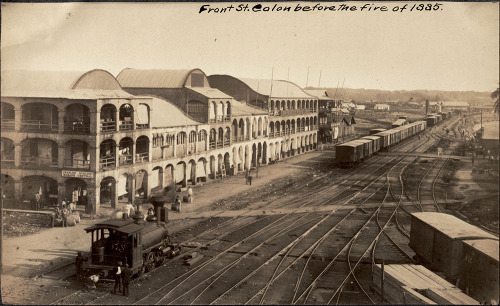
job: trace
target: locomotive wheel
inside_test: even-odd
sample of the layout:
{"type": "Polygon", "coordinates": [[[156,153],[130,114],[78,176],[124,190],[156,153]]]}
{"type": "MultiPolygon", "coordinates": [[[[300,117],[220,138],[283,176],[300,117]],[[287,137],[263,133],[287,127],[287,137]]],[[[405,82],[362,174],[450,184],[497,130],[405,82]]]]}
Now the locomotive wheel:
{"type": "Polygon", "coordinates": [[[146,272],[149,272],[153,270],[155,266],[156,260],[156,255],[153,253],[155,252],[151,252],[149,253],[148,253],[145,264],[146,272]]]}
{"type": "Polygon", "coordinates": [[[165,257],[160,254],[156,254],[156,265],[157,267],[162,266],[165,262],[165,257]]]}

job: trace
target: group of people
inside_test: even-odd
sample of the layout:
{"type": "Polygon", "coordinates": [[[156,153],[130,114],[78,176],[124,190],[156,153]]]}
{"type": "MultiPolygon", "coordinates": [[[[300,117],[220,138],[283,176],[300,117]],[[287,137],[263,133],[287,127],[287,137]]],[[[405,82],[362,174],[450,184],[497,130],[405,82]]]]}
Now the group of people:
{"type": "Polygon", "coordinates": [[[56,218],[62,218],[63,223],[62,225],[63,227],[67,227],[67,219],[70,214],[76,212],[76,206],[77,205],[72,202],[71,201],[68,205],[67,203],[65,199],[61,202],[61,206],[57,205],[55,209],[56,214],[56,218]]]}
{"type": "Polygon", "coordinates": [[[131,270],[129,269],[129,265],[126,263],[123,267],[123,262],[119,261],[116,266],[113,270],[113,275],[115,282],[113,291],[113,294],[116,294],[117,288],[119,293],[123,293],[124,297],[129,295],[129,285],[131,281],[131,270]]]}

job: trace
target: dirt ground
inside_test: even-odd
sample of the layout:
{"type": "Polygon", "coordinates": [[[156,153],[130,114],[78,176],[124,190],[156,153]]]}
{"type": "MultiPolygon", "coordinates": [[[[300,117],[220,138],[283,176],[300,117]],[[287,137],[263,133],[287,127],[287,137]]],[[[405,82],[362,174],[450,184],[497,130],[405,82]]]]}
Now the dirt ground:
{"type": "MultiPolygon", "coordinates": [[[[243,208],[251,202],[261,201],[271,195],[279,197],[279,190],[286,194],[286,186],[312,177],[317,173],[323,171],[323,162],[331,160],[333,151],[313,151],[260,168],[257,176],[256,170],[251,173],[254,178],[251,186],[245,184],[245,177],[243,173],[220,180],[212,181],[194,186],[194,199],[193,203],[183,205],[181,212],[169,211],[169,231],[175,237],[177,233],[188,230],[204,219],[219,215],[223,212],[225,216],[238,216],[238,209],[243,208]]],[[[114,210],[104,210],[97,219],[82,218],[81,223],[73,227],[61,228],[40,228],[34,231],[29,231],[26,235],[12,237],[2,236],[2,272],[1,279],[2,303],[18,303],[18,296],[28,296],[30,300],[23,300],[29,304],[36,304],[36,296],[30,296],[35,290],[55,284],[56,280],[45,279],[43,274],[73,261],[78,251],[88,252],[90,248],[90,238],[84,228],[110,217],[114,214],[114,210]]]]}

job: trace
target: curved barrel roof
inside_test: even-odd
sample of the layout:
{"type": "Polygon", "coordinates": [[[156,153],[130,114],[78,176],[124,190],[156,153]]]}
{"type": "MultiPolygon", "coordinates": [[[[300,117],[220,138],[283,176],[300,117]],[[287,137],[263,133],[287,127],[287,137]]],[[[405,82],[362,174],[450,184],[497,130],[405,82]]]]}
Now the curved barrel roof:
{"type": "Polygon", "coordinates": [[[1,92],[2,96],[19,97],[36,97],[59,98],[82,99],[117,98],[132,98],[133,96],[123,91],[120,85],[113,75],[104,70],[97,69],[86,72],[84,71],[41,71],[7,70],[1,72],[1,92]]]}
{"type": "Polygon", "coordinates": [[[127,88],[183,88],[190,73],[196,70],[204,74],[200,69],[182,69],[178,70],[170,69],[155,69],[143,70],[139,69],[125,68],[118,74],[117,78],[122,87],[127,88]]]}
{"type": "Polygon", "coordinates": [[[253,90],[259,94],[266,95],[272,98],[282,98],[313,99],[317,99],[317,97],[312,96],[307,93],[300,87],[294,83],[288,81],[278,80],[252,79],[250,78],[238,78],[253,90]]]}

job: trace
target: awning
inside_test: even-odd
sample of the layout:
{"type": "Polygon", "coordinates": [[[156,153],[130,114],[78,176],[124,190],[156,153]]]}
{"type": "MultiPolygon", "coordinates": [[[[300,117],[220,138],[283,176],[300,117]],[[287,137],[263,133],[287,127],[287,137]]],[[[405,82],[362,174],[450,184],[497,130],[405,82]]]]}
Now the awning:
{"type": "Polygon", "coordinates": [[[148,110],[147,106],[143,104],[139,104],[137,108],[135,119],[137,124],[148,124],[149,120],[149,117],[148,110]]]}

